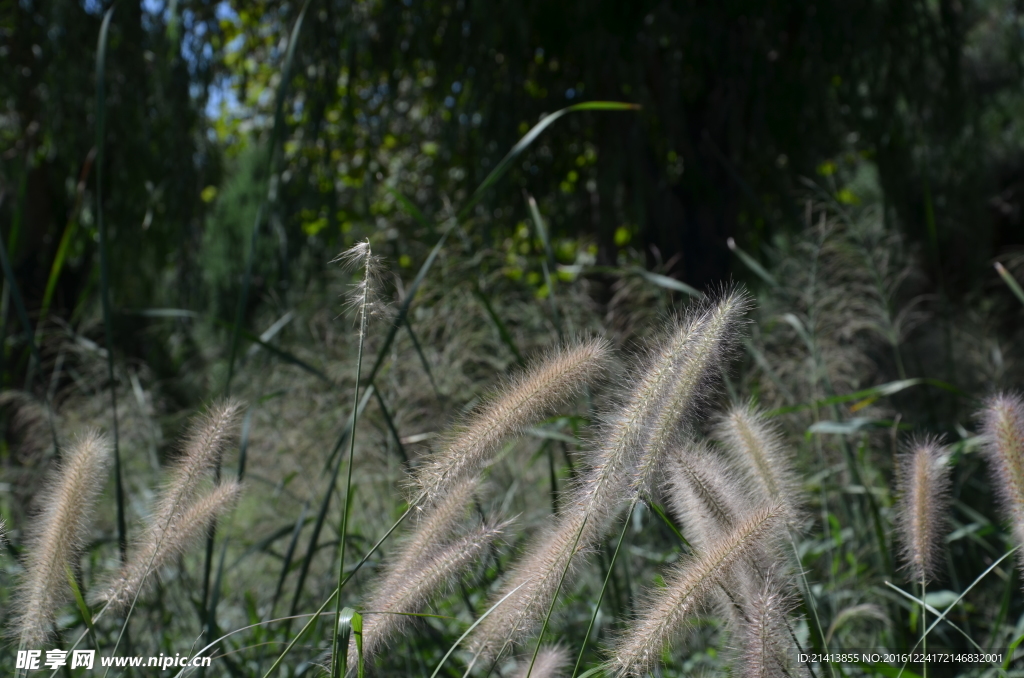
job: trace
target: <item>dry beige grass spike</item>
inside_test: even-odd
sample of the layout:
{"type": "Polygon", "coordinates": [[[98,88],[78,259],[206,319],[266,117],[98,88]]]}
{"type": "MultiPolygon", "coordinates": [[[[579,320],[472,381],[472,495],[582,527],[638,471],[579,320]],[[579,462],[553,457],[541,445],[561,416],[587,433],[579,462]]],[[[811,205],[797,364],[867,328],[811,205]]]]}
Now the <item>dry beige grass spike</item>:
{"type": "Polygon", "coordinates": [[[749,308],[749,297],[742,291],[732,290],[722,294],[718,300],[707,304],[688,314],[674,334],[687,337],[683,346],[668,365],[670,378],[659,398],[654,415],[647,427],[632,484],[632,493],[651,492],[654,478],[668,452],[692,424],[690,420],[697,408],[708,398],[723,365],[739,338],[746,313],[749,308]]]}
{"type": "Polygon", "coordinates": [[[666,487],[667,502],[673,513],[681,522],[689,542],[699,549],[706,548],[717,539],[730,531],[753,507],[736,473],[704,442],[690,442],[683,445],[677,454],[671,456],[667,464],[666,487]]]}
{"type": "Polygon", "coordinates": [[[568,650],[561,646],[545,646],[540,649],[533,665],[532,672],[530,668],[531,656],[522,657],[521,666],[514,678],[565,678],[571,659],[568,650]]]}
{"type": "Polygon", "coordinates": [[[779,523],[785,520],[785,511],[781,502],[774,502],[769,506],[755,511],[725,538],[720,540],[712,547],[680,563],[666,579],[666,587],[648,593],[648,602],[640,608],[646,610],[616,642],[607,665],[608,672],[616,676],[640,676],[657,664],[663,651],[684,631],[692,618],[707,604],[708,596],[723,579],[733,565],[753,554],[763,551],[779,523]]]}
{"type": "Polygon", "coordinates": [[[169,470],[169,478],[157,501],[153,514],[153,525],[168,524],[174,515],[189,504],[201,487],[201,480],[220,463],[223,453],[235,440],[243,407],[238,401],[230,400],[212,405],[208,411],[194,420],[182,446],[182,454],[169,470]]]}
{"type": "Polygon", "coordinates": [[[720,418],[715,428],[714,435],[722,444],[737,468],[744,469],[760,489],[765,499],[785,501],[792,513],[801,503],[801,483],[792,468],[791,454],[776,426],[769,422],[762,412],[749,403],[734,406],[720,418]]]}
{"type": "MultiPolygon", "coordinates": [[[[980,414],[985,444],[984,449],[989,461],[992,478],[1005,516],[1010,522],[1012,533],[1018,545],[1024,547],[1024,398],[1018,394],[1001,393],[989,399],[980,414]]],[[[1017,557],[1024,564],[1024,551],[1017,557]]]]}
{"type": "Polygon", "coordinates": [[[517,435],[525,428],[574,395],[603,372],[610,353],[609,343],[602,339],[585,339],[556,349],[546,357],[536,362],[493,393],[482,407],[451,434],[447,445],[419,468],[414,483],[429,503],[436,503],[459,483],[472,476],[489,461],[491,455],[505,439],[517,435]]]}
{"type": "MultiPolygon", "coordinates": [[[[408,627],[412,620],[408,613],[419,613],[432,599],[454,583],[465,570],[482,555],[493,541],[498,538],[507,525],[503,523],[495,526],[484,525],[462,538],[448,543],[431,557],[423,558],[414,570],[407,571],[401,581],[389,582],[394,588],[380,590],[367,606],[364,616],[362,635],[364,660],[367,661],[386,646],[388,642],[408,627]]],[[[349,647],[349,664],[354,666],[357,659],[354,638],[349,647]]]]}
{"type": "Polygon", "coordinates": [[[143,590],[153,574],[174,558],[181,555],[201,540],[215,520],[224,515],[234,506],[241,492],[241,485],[232,479],[224,481],[174,515],[169,523],[158,530],[151,524],[135,545],[129,559],[117,577],[99,597],[109,603],[112,609],[122,612],[129,610],[143,590]]]}
{"type": "Polygon", "coordinates": [[[897,530],[903,559],[916,582],[928,582],[940,571],[939,548],[948,513],[950,478],[944,449],[936,439],[924,438],[910,443],[908,452],[900,455],[897,465],[897,530]]]}
{"type": "Polygon", "coordinates": [[[759,591],[753,597],[746,610],[747,619],[741,624],[740,640],[743,644],[734,674],[742,678],[794,678],[807,675],[806,668],[796,662],[798,651],[791,637],[788,617],[795,607],[795,601],[784,586],[769,573],[764,578],[759,591]]]}
{"type": "MultiPolygon", "coordinates": [[[[364,605],[365,610],[378,611],[392,609],[411,580],[423,575],[424,563],[431,563],[450,549],[451,540],[465,515],[467,506],[479,486],[479,479],[473,479],[455,487],[450,495],[436,505],[414,508],[421,515],[410,535],[402,541],[396,552],[389,560],[384,571],[378,579],[364,605]]],[[[373,645],[383,643],[391,633],[387,631],[389,624],[398,624],[400,620],[377,619],[368,617],[364,622],[364,651],[368,654],[375,649],[373,645]],[[381,633],[374,632],[373,627],[382,629],[381,633]],[[379,637],[378,641],[370,640],[374,635],[379,637]]]]}
{"type": "Polygon", "coordinates": [[[86,542],[94,503],[105,482],[112,449],[109,439],[99,433],[91,432],[77,439],[65,452],[58,470],[47,488],[40,494],[44,498],[41,510],[33,522],[32,534],[27,541],[25,571],[17,593],[16,629],[22,643],[28,647],[39,647],[49,637],[56,611],[69,596],[68,572],[75,570],[77,558],[86,542]]]}

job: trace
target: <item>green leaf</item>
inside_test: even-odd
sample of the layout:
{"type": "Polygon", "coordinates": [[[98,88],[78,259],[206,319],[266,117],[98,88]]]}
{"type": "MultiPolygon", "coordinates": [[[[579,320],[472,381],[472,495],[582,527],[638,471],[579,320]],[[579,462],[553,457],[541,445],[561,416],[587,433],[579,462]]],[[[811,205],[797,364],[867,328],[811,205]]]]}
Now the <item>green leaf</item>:
{"type": "Polygon", "coordinates": [[[354,634],[357,657],[357,678],[363,678],[364,674],[363,642],[362,637],[362,615],[350,607],[344,607],[341,612],[338,621],[338,642],[337,647],[344,648],[340,655],[340,672],[343,676],[347,674],[348,649],[350,637],[354,634]]]}
{"type": "Polygon", "coordinates": [[[749,268],[759,277],[773,287],[779,287],[778,283],[772,275],[755,259],[738,246],[733,238],[730,236],[727,240],[727,244],[730,250],[749,268]]]}
{"type": "Polygon", "coordinates": [[[567,107],[546,116],[524,135],[489,174],[473,193],[468,201],[457,214],[457,220],[462,220],[482,198],[487,189],[494,185],[510,168],[515,161],[536,139],[544,130],[560,118],[569,113],[583,111],[633,111],[641,109],[640,105],[618,102],[599,101],[582,103],[567,107]]]}
{"type": "Polygon", "coordinates": [[[628,270],[638,275],[649,282],[666,289],[683,293],[696,298],[703,298],[703,293],[688,285],[679,281],[664,275],[658,274],[639,267],[633,267],[628,270]]]}

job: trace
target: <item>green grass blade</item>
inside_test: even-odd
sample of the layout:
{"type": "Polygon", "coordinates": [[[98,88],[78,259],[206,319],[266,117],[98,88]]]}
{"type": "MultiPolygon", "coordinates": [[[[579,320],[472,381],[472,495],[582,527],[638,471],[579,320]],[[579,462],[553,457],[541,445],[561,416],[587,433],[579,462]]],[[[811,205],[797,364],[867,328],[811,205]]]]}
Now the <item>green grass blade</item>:
{"type": "MultiPolygon", "coordinates": [[[[623,526],[619,536],[600,591],[584,637],[581,642],[580,649],[571,677],[576,678],[586,650],[587,643],[589,639],[610,581],[619,552],[630,522],[631,517],[636,504],[635,499],[631,504],[623,522],[623,526]]],[[[681,540],[682,535],[676,530],[681,540]]]]}
{"type": "Polygon", "coordinates": [[[275,590],[272,600],[270,615],[272,618],[283,589],[284,583],[290,570],[300,536],[301,532],[307,521],[306,517],[309,508],[308,501],[303,506],[292,532],[292,536],[284,556],[281,572],[275,590]]]}
{"type": "MultiPolygon", "coordinates": [[[[269,678],[305,633],[319,618],[328,605],[334,601],[336,595],[340,595],[340,587],[335,589],[332,593],[311,617],[303,627],[292,639],[262,678],[269,678]]],[[[362,566],[405,520],[423,497],[421,496],[412,502],[403,514],[359,561],[348,575],[342,585],[346,584],[359,570],[362,566]]],[[[299,617],[303,615],[292,615],[289,619],[299,617]]]]}
{"type": "Polygon", "coordinates": [[[971,397],[965,393],[949,383],[939,380],[927,378],[912,378],[892,382],[847,394],[838,395],[812,402],[783,407],[767,412],[765,416],[772,417],[813,408],[821,408],[853,401],[861,401],[856,409],[861,409],[879,398],[893,395],[911,387],[922,385],[929,385],[963,397],[971,397]]]}
{"type": "Polygon", "coordinates": [[[386,425],[396,444],[400,456],[404,464],[408,465],[410,460],[402,442],[393,419],[381,394],[379,389],[374,388],[374,394],[385,421],[386,425]]]}
{"type": "Polygon", "coordinates": [[[552,313],[552,319],[561,342],[563,338],[562,325],[558,308],[555,297],[554,281],[551,275],[551,271],[555,270],[556,264],[546,225],[535,200],[530,194],[524,192],[532,219],[545,251],[545,257],[542,261],[542,269],[552,313]]]}
{"type": "Polygon", "coordinates": [[[384,190],[394,197],[400,206],[422,226],[432,233],[436,231],[436,227],[434,223],[426,217],[418,207],[408,198],[396,189],[387,185],[384,190]]]}
{"type": "Polygon", "coordinates": [[[466,637],[495,610],[507,599],[515,593],[530,580],[524,582],[512,590],[500,599],[480,616],[456,641],[449,649],[443,657],[429,678],[435,678],[448,659],[466,637]]]}
{"type": "Polygon", "coordinates": [[[72,591],[76,604],[89,633],[93,640],[95,649],[99,649],[98,639],[96,633],[93,622],[93,618],[91,613],[72,570],[68,564],[65,564],[65,571],[68,583],[72,591]]]}
{"type": "Polygon", "coordinates": [[[107,364],[111,406],[114,461],[115,489],[119,551],[123,562],[126,556],[127,544],[127,532],[125,514],[125,503],[119,442],[116,388],[114,370],[112,318],[109,271],[109,249],[108,234],[102,208],[103,190],[102,186],[105,126],[105,67],[110,25],[115,7],[111,6],[104,15],[98,40],[95,80],[96,100],[96,189],[95,193],[96,215],[99,237],[101,301],[105,338],[107,345],[107,364]]]}
{"type": "Polygon", "coordinates": [[[670,277],[652,272],[639,267],[634,267],[629,269],[629,271],[638,275],[649,282],[665,289],[680,292],[699,299],[705,296],[700,291],[682,282],[670,277]]]}
{"type": "Polygon", "coordinates": [[[337,456],[337,462],[333,464],[332,472],[322,497],[319,511],[300,571],[291,609],[291,614],[296,614],[300,603],[301,595],[310,566],[318,548],[320,535],[333,496],[344,457],[338,453],[351,434],[353,422],[358,421],[358,415],[362,412],[375,389],[371,385],[366,390],[354,416],[349,418],[345,428],[339,438],[331,455],[332,458],[337,456]]]}
{"type": "Polygon", "coordinates": [[[1022,304],[1024,304],[1024,290],[1012,275],[1001,263],[998,262],[994,265],[998,273],[1003,280],[1022,304]]]}
{"type": "Polygon", "coordinates": [[[519,156],[538,138],[540,134],[556,121],[568,113],[584,111],[633,111],[641,109],[639,105],[619,102],[598,101],[578,104],[567,107],[546,116],[524,135],[495,167],[473,193],[467,202],[459,211],[456,218],[460,221],[465,218],[483,197],[484,193],[500,179],[508,171],[519,156]]]}
{"type": "Polygon", "coordinates": [[[729,237],[727,240],[727,244],[730,250],[753,272],[759,277],[771,286],[775,288],[779,287],[777,280],[755,259],[738,246],[733,238],[729,237]]]}
{"type": "Polygon", "coordinates": [[[404,324],[411,341],[418,356],[434,392],[435,396],[440,400],[442,397],[434,378],[432,371],[416,335],[407,316],[404,319],[404,324]]]}
{"type": "Polygon", "coordinates": [[[363,678],[364,672],[364,666],[362,650],[362,615],[352,608],[346,607],[338,613],[336,624],[337,631],[338,647],[344,647],[346,651],[342,652],[338,659],[341,675],[346,675],[348,668],[348,662],[347,649],[351,638],[354,634],[357,653],[357,672],[358,678],[363,678]]]}

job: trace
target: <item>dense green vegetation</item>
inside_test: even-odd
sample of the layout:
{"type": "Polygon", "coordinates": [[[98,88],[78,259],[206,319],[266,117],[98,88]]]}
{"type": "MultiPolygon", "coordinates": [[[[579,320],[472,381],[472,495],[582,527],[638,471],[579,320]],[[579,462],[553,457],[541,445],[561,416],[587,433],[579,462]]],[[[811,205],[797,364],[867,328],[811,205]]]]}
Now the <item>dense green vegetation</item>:
{"type": "MultiPolygon", "coordinates": [[[[416,605],[423,614],[376,648],[366,670],[377,675],[524,675],[538,647],[537,678],[559,643],[570,658],[565,676],[598,670],[642,623],[678,563],[698,563],[710,540],[660,471],[604,507],[589,553],[516,647],[484,667],[472,628],[505,593],[537,535],[568,524],[638,383],[673,337],[673,318],[693,316],[737,284],[752,300],[697,397],[672,423],[672,460],[735,452],[717,415],[749,402],[764,414],[794,477],[780,554],[750,559],[763,595],[718,584],[735,609],[715,598],[651,667],[652,675],[763,675],[745,653],[754,600],[780,600],[784,651],[909,650],[944,610],[925,640],[930,651],[1002,652],[1001,661],[930,664],[926,675],[1017,675],[1014,650],[1024,632],[1024,602],[1015,555],[1023,518],[1001,481],[1013,472],[981,428],[989,397],[1024,385],[1024,9],[1008,0],[882,2],[340,1],[272,2],[26,0],[0,4],[0,513],[7,535],[0,561],[0,618],[14,639],[0,647],[0,668],[13,672],[34,590],[59,590],[42,648],[98,647],[101,654],[184,654],[212,643],[209,676],[262,677],[336,672],[351,630],[380,628],[381,581],[401,573],[402,549],[439,504],[415,491],[496,397],[492,391],[553,347],[587,335],[611,342],[605,372],[506,432],[460,490],[459,529],[437,536],[422,571],[458,545],[468,562],[416,605]],[[896,474],[897,456],[917,445],[949,475],[929,581],[906,548],[908,473],[896,474]],[[103,472],[94,492],[69,492],[96,511],[67,542],[82,542],[54,583],[41,576],[44,510],[56,505],[57,472],[75,461],[103,472]],[[112,573],[144,549],[175,492],[209,512],[189,522],[166,510],[165,524],[195,529],[160,565],[133,605],[104,608],[112,573]],[[242,404],[222,445],[186,443],[194,416],[233,396],[242,404]],[[380,258],[368,295],[344,306],[351,284],[367,285],[366,267],[340,268],[334,257],[365,241],[380,258]],[[174,478],[196,449],[208,450],[190,491],[174,478]],[[104,432],[85,453],[75,439],[91,428],[104,432]]],[[[924,675],[919,662],[787,664],[788,675],[924,675]]]]}

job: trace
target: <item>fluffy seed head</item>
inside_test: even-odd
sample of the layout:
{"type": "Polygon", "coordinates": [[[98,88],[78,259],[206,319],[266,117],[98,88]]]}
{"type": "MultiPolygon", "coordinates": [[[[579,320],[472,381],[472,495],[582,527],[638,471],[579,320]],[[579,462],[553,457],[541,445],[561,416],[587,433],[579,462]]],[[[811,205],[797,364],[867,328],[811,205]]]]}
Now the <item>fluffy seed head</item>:
{"type": "Polygon", "coordinates": [[[745,293],[731,290],[716,301],[705,305],[692,312],[680,322],[668,344],[678,346],[678,350],[663,351],[664,361],[652,366],[653,370],[668,374],[664,386],[654,397],[653,415],[644,432],[644,439],[632,485],[633,492],[650,491],[653,478],[671,446],[690,425],[689,419],[711,390],[723,364],[740,335],[744,316],[749,307],[749,299],[745,293]]]}
{"type": "Polygon", "coordinates": [[[564,586],[569,584],[579,563],[574,557],[587,546],[578,536],[583,532],[583,513],[571,511],[562,516],[531,545],[509,574],[499,593],[492,597],[491,605],[504,598],[504,602],[483,619],[468,640],[468,649],[483,662],[494,660],[506,649],[524,640],[540,625],[548,608],[558,589],[562,574],[566,572],[564,586]]]}
{"type": "Polygon", "coordinates": [[[153,574],[175,557],[186,552],[203,538],[214,521],[228,512],[234,506],[241,492],[241,485],[233,479],[224,481],[186,507],[174,514],[166,525],[160,526],[150,523],[137,542],[129,559],[118,576],[98,598],[108,602],[113,609],[123,612],[130,608],[153,574]]]}
{"type": "Polygon", "coordinates": [[[799,479],[793,470],[791,456],[778,430],[770,424],[762,413],[751,405],[736,405],[720,418],[715,429],[715,436],[723,445],[725,450],[737,467],[745,470],[767,500],[778,500],[786,502],[791,513],[802,503],[799,479]]]}
{"type": "Polygon", "coordinates": [[[759,590],[753,598],[746,611],[747,618],[741,626],[740,638],[743,644],[739,658],[738,675],[743,678],[789,678],[806,674],[796,663],[797,650],[790,635],[788,617],[795,607],[795,602],[792,596],[775,577],[770,574],[765,577],[759,590]]]}
{"type": "Polygon", "coordinates": [[[784,509],[781,503],[773,502],[770,506],[754,511],[727,536],[708,549],[678,564],[671,575],[666,578],[666,588],[648,592],[648,602],[640,608],[646,612],[635,621],[615,645],[607,664],[608,672],[616,676],[640,676],[652,668],[658,661],[664,648],[685,630],[690,619],[706,605],[709,595],[733,565],[764,546],[779,523],[784,520],[784,509]]]}
{"type": "MultiPolygon", "coordinates": [[[[473,479],[454,487],[452,493],[436,505],[415,507],[418,518],[411,534],[401,543],[375,585],[364,606],[368,611],[380,611],[393,610],[403,599],[402,593],[409,591],[412,582],[421,581],[424,575],[424,563],[451,561],[452,540],[464,516],[467,505],[479,485],[479,479],[473,479]]],[[[364,622],[364,653],[369,654],[399,628],[404,619],[387,619],[390,615],[379,615],[380,619],[367,618],[364,622]]],[[[485,533],[489,541],[498,535],[485,533]]]]}
{"type": "Polygon", "coordinates": [[[899,456],[897,467],[897,492],[899,496],[897,511],[897,529],[903,560],[916,581],[928,581],[937,574],[939,569],[939,546],[946,522],[950,478],[944,449],[936,439],[926,438],[911,442],[907,452],[899,456]]]}
{"type": "Polygon", "coordinates": [[[609,344],[604,339],[589,339],[575,342],[557,350],[528,368],[490,396],[486,404],[451,435],[445,449],[434,455],[419,468],[414,482],[420,492],[425,493],[428,503],[434,503],[451,491],[457,484],[472,476],[489,461],[492,454],[505,439],[518,434],[525,428],[574,395],[603,371],[610,352],[609,344]]]}
{"type": "MultiPolygon", "coordinates": [[[[990,398],[979,415],[985,442],[984,447],[989,463],[994,485],[999,496],[1005,517],[1010,521],[1012,530],[1018,544],[1024,546],[1024,399],[1018,394],[1003,393],[990,398]]],[[[1024,564],[1024,554],[1020,560],[1024,564]]]]}
{"type": "Polygon", "coordinates": [[[686,445],[676,454],[669,457],[667,468],[667,500],[670,508],[682,523],[688,540],[698,549],[706,548],[733,529],[740,519],[753,508],[748,497],[744,493],[740,480],[728,465],[707,444],[694,442],[686,445]]]}
{"type": "Polygon", "coordinates": [[[201,487],[201,481],[219,464],[224,452],[235,440],[243,407],[239,401],[229,400],[212,405],[207,412],[193,420],[183,445],[181,456],[170,468],[166,485],[157,501],[154,511],[154,525],[167,522],[196,496],[201,487]]]}
{"type": "MultiPolygon", "coordinates": [[[[462,538],[449,543],[432,557],[421,561],[415,570],[407,572],[402,581],[389,581],[390,588],[379,587],[375,595],[367,603],[363,626],[363,647],[364,657],[369,658],[384,648],[388,642],[408,626],[413,618],[400,613],[418,613],[435,597],[450,587],[507,527],[507,522],[493,526],[484,525],[462,538]]],[[[349,648],[350,666],[356,659],[356,652],[353,640],[349,648]]]]}
{"type": "Polygon", "coordinates": [[[33,530],[28,542],[24,577],[18,590],[19,610],[16,626],[22,642],[29,647],[38,647],[48,638],[57,608],[67,599],[69,591],[68,571],[75,569],[77,558],[85,544],[92,517],[93,505],[105,481],[110,459],[111,445],[106,437],[96,432],[90,432],[79,438],[66,450],[59,467],[47,490],[41,494],[45,498],[42,510],[33,522],[33,530]]]}
{"type": "Polygon", "coordinates": [[[560,646],[546,646],[540,648],[531,672],[530,667],[532,656],[523,657],[520,663],[521,667],[516,674],[516,678],[564,678],[571,659],[568,650],[560,646]]]}
{"type": "Polygon", "coordinates": [[[345,272],[352,273],[357,271],[361,274],[360,281],[352,286],[345,303],[346,308],[358,310],[360,315],[359,322],[360,332],[364,331],[364,320],[366,316],[376,315],[383,311],[384,305],[380,299],[382,260],[379,256],[373,255],[369,239],[356,244],[336,257],[331,263],[339,263],[345,272]]]}

